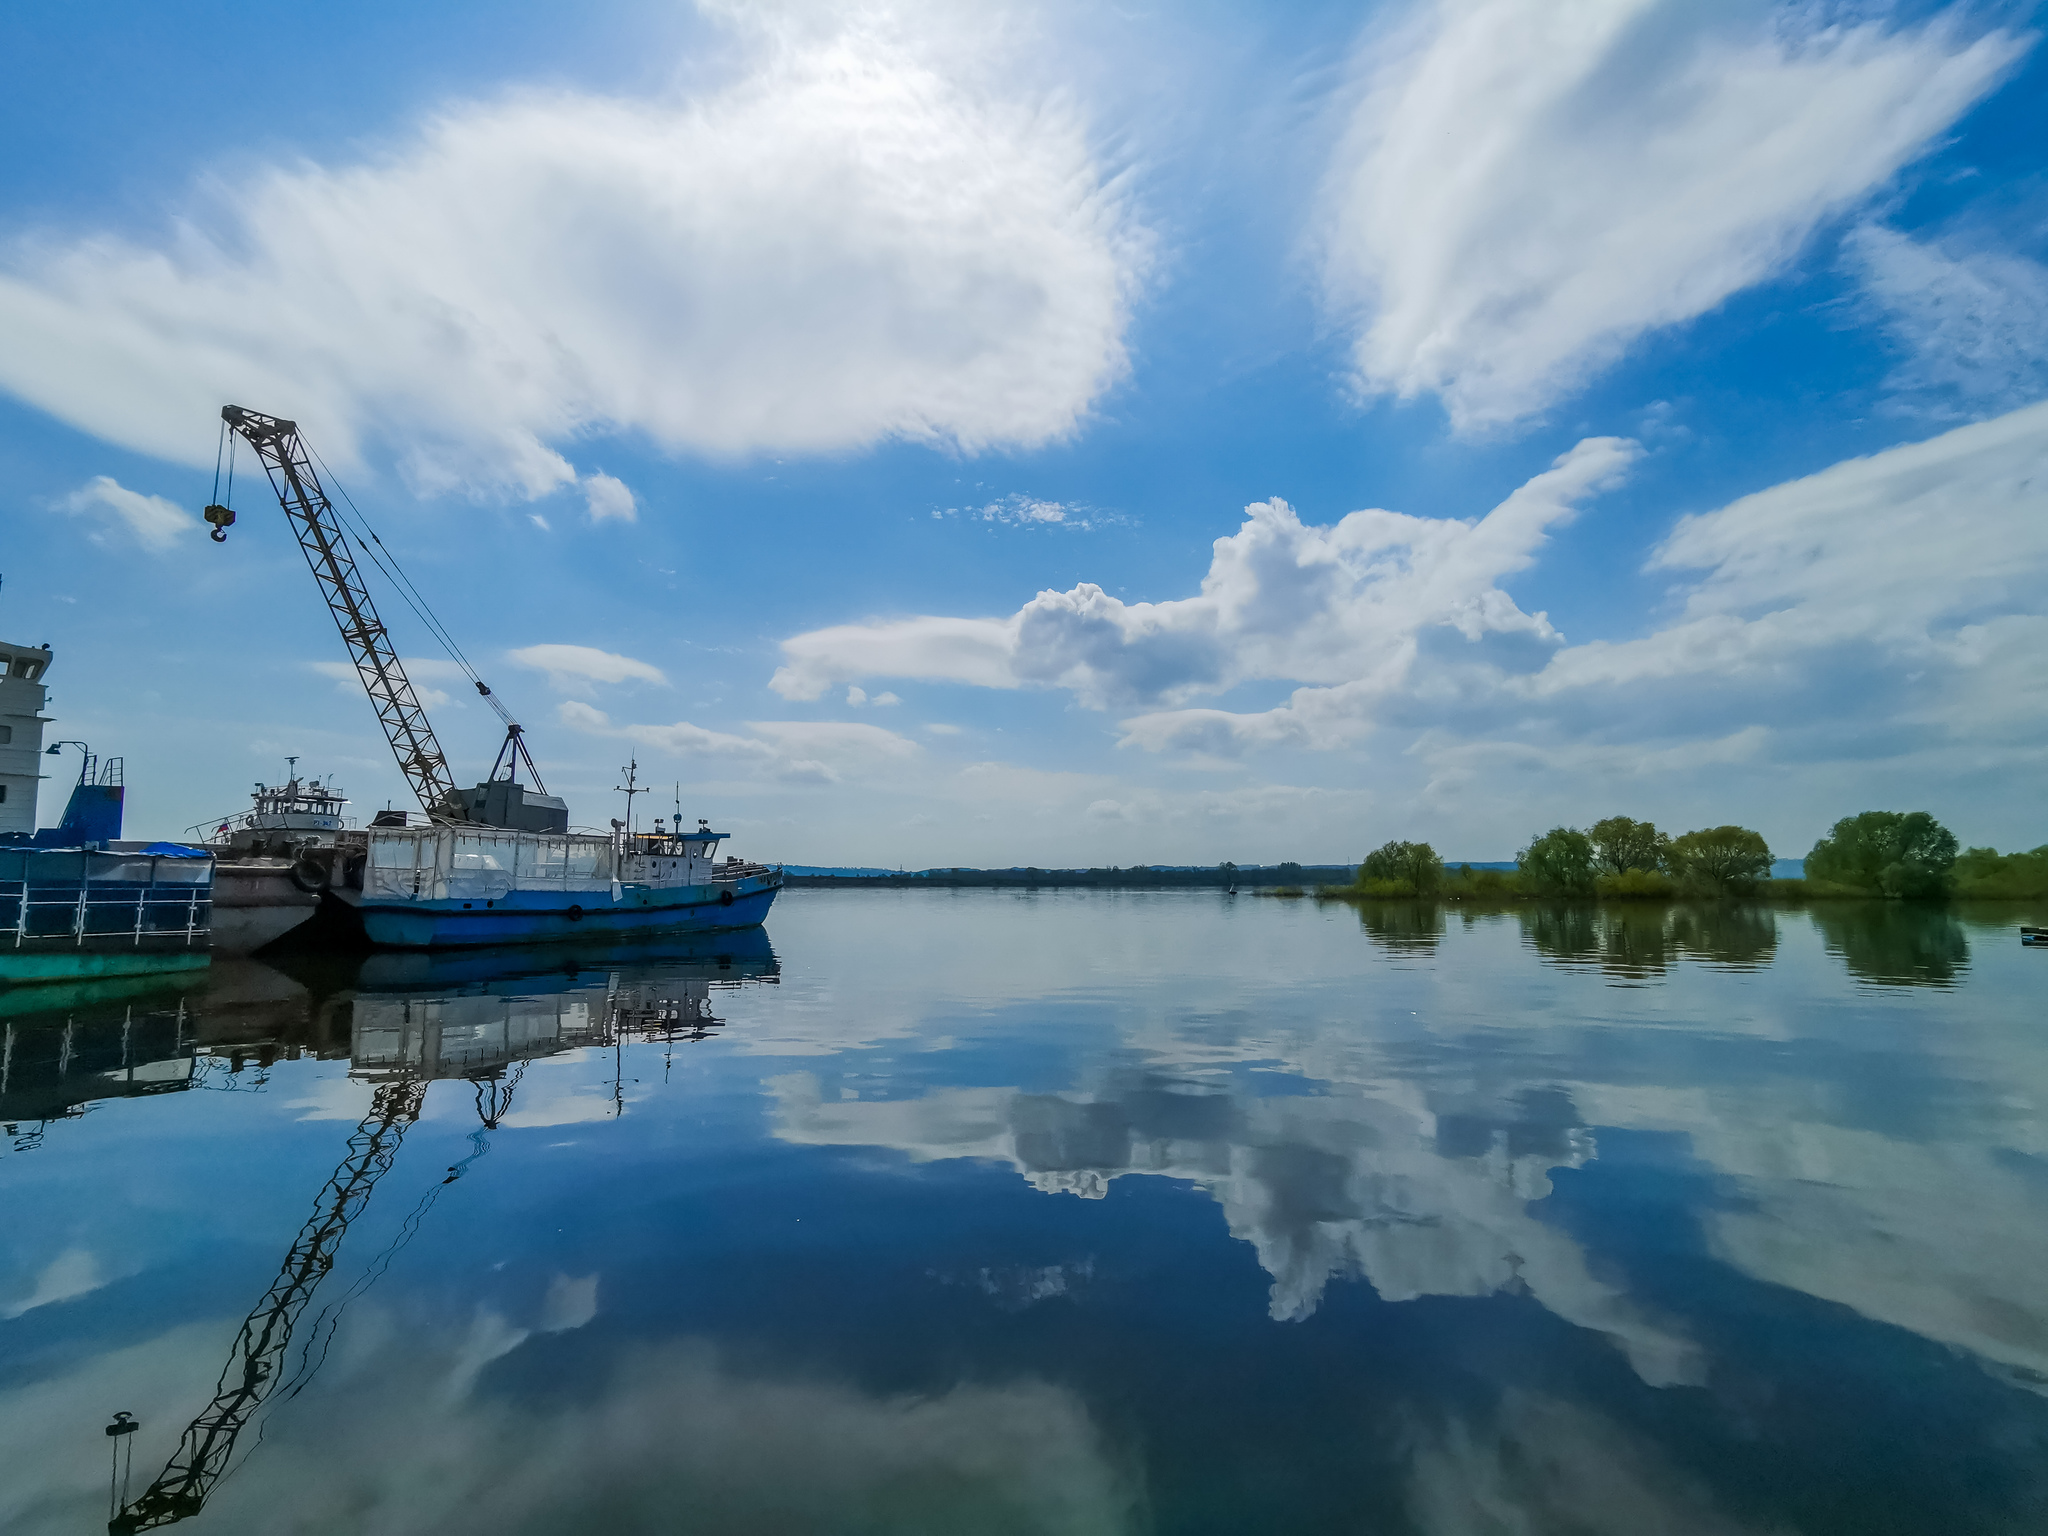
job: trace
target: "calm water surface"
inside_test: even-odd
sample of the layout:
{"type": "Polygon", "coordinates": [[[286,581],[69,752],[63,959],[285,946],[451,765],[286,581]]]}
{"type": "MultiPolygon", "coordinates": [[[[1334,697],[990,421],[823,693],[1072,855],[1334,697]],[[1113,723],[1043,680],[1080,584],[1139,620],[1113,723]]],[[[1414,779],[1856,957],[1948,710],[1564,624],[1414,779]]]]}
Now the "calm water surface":
{"type": "Polygon", "coordinates": [[[2048,1531],[2048,956],[2017,945],[2018,912],[1533,909],[1474,916],[1393,905],[1367,910],[1214,894],[1005,893],[787,893],[766,932],[708,948],[221,966],[203,981],[116,997],[6,995],[0,1200],[0,1529],[21,1535],[105,1531],[113,1498],[130,1525],[181,1519],[196,1533],[912,1532],[1951,1533],[2048,1531]]]}

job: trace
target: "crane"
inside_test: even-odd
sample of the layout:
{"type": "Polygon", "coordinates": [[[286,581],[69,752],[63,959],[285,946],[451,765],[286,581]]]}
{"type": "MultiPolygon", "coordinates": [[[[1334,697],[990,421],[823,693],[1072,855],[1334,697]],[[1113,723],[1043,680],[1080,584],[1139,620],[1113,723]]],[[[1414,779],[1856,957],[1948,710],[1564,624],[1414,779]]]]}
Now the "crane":
{"type": "MultiPolygon", "coordinates": [[[[220,413],[225,426],[253,447],[285,512],[379,720],[398,765],[430,819],[439,825],[477,821],[471,802],[456,787],[436,735],[359,572],[354,551],[295,422],[227,404],[220,413]]],[[[488,686],[457,655],[458,662],[506,727],[506,737],[490,775],[494,781],[503,766],[514,776],[523,762],[541,794],[546,791],[524,743],[523,729],[488,686]]],[[[236,516],[229,507],[212,503],[204,510],[216,541],[223,541],[236,516]]]]}
{"type": "Polygon", "coordinates": [[[418,1118],[428,1082],[423,1077],[405,1076],[378,1086],[370,1109],[349,1140],[347,1153],[322,1191],[271,1286],[242,1324],[211,1400],[187,1428],[164,1469],[145,1491],[119,1509],[107,1527],[111,1536],[128,1536],[197,1515],[229,1465],[238,1435],[278,1384],[296,1323],[334,1263],[340,1241],[397,1155],[405,1130],[418,1118]]]}

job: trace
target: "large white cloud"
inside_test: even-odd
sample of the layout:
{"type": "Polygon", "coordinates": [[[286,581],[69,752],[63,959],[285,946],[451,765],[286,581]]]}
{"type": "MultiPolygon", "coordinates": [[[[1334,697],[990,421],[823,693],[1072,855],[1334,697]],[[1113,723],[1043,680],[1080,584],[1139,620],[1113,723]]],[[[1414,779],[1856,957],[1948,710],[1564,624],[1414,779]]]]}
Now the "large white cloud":
{"type": "Polygon", "coordinates": [[[1548,530],[1627,467],[1633,444],[1591,439],[1475,522],[1358,512],[1327,529],[1302,524],[1281,502],[1254,506],[1240,532],[1220,541],[1199,597],[1127,606],[1092,585],[1041,596],[1009,619],[913,619],[821,630],[789,639],[775,685],[789,697],[813,697],[832,682],[870,675],[936,677],[991,686],[1060,685],[1089,705],[1182,700],[1258,678],[1301,682],[1282,705],[1252,713],[1184,705],[1125,717],[1125,741],[1148,748],[1232,752],[1254,745],[1351,746],[1376,727],[1402,730],[1402,744],[1444,783],[1471,784],[1489,767],[1643,775],[1778,760],[1867,761],[1934,753],[1954,763],[2039,759],[2048,691],[2031,659],[2048,640],[2048,402],[1795,479],[1681,522],[1652,553],[1648,568],[1674,577],[1675,614],[1637,638],[1567,644],[1540,612],[1524,613],[1497,583],[1534,560],[1548,530]]]}
{"type": "Polygon", "coordinates": [[[1400,27],[1372,34],[1362,55],[1362,92],[1323,183],[1321,245],[1327,299],[1357,326],[1355,365],[1367,391],[1440,395],[1458,428],[1484,428],[1536,412],[1583,382],[1644,330],[1690,319],[1781,269],[1822,221],[1857,204],[1886,183],[2000,80],[2031,40],[1973,28],[1957,8],[1917,28],[1838,21],[1831,7],[1689,7],[1667,0],[1422,0],[1400,27]]]}
{"type": "MultiPolygon", "coordinates": [[[[975,449],[1041,443],[1066,435],[1126,366],[1122,331],[1147,246],[1069,107],[1009,97],[941,72],[895,35],[855,18],[832,29],[755,28],[755,61],[725,89],[650,101],[533,90],[447,106],[408,137],[353,165],[278,164],[214,184],[160,241],[47,235],[17,244],[0,265],[0,386],[85,430],[130,447],[195,464],[212,444],[214,414],[225,399],[296,417],[331,458],[351,459],[366,437],[389,439],[424,489],[464,482],[535,496],[576,478],[558,447],[590,431],[637,429],[665,447],[721,455],[846,449],[897,436],[975,449]]],[[[624,487],[592,478],[593,516],[627,516],[624,487]]]]}
{"type": "MultiPolygon", "coordinates": [[[[2042,579],[2048,575],[2048,401],[1927,440],[1849,460],[1682,521],[1652,555],[1651,569],[1698,572],[1678,621],[1640,640],[1568,647],[1525,686],[1539,696],[1690,676],[1757,687],[1799,686],[1816,658],[1850,645],[1943,671],[1947,687],[1968,687],[1991,658],[1995,629],[2040,622],[2042,579]]],[[[1997,685],[2037,693],[2021,671],[2000,667],[1997,685]]]]}
{"type": "Polygon", "coordinates": [[[1239,532],[1218,540],[1199,596],[1165,602],[1128,604],[1088,582],[1065,592],[1045,591],[1009,619],[918,618],[826,629],[789,638],[772,686],[789,699],[815,699],[836,683],[870,675],[941,679],[997,687],[1067,687],[1091,707],[1172,702],[1263,678],[1394,687],[1414,660],[1417,634],[1427,626],[1448,626],[1472,642],[1547,643],[1555,636],[1544,615],[1524,613],[1496,583],[1530,563],[1552,529],[1585,499],[1620,476],[1639,450],[1625,439],[1601,438],[1584,441],[1481,519],[1426,519],[1378,509],[1354,512],[1330,528],[1303,524],[1292,507],[1277,499],[1249,506],[1239,532]]]}

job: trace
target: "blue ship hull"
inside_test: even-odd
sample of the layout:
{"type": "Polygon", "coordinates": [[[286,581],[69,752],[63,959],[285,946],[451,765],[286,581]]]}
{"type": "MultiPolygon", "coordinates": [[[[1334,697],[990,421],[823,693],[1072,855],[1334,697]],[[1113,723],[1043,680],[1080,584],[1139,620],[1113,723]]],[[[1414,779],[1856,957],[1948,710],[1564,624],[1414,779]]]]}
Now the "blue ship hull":
{"type": "Polygon", "coordinates": [[[704,933],[758,927],[765,921],[780,881],[742,882],[729,905],[700,886],[672,889],[626,886],[615,903],[602,894],[583,893],[571,902],[552,892],[514,892],[492,901],[414,900],[399,902],[363,902],[358,911],[368,940],[380,948],[431,949],[662,934],[704,933]]]}

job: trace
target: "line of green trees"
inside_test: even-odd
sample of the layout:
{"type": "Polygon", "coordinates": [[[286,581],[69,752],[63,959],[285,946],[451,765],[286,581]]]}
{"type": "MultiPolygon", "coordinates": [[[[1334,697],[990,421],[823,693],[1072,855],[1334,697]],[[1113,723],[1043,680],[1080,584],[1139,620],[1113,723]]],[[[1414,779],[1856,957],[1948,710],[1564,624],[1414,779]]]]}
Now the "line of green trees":
{"type": "Polygon", "coordinates": [[[1374,898],[1435,897],[1452,899],[1533,897],[1661,899],[1757,895],[1938,900],[1950,897],[2002,899],[2048,897],[2048,846],[2004,856],[1986,847],[1959,852],[1957,838],[1926,812],[1871,811],[1843,818],[1807,853],[1803,880],[1772,880],[1774,857],[1764,838],[1752,829],[1726,824],[1669,837],[1652,823],[1616,815],[1585,828],[1557,827],[1533,838],[1517,855],[1514,871],[1462,867],[1451,871],[1427,842],[1391,841],[1366,856],[1347,895],[1374,898]]]}

